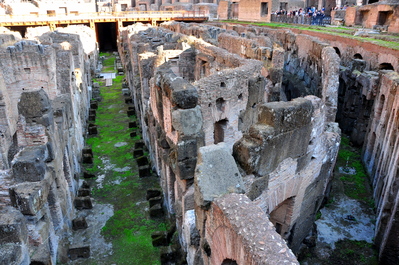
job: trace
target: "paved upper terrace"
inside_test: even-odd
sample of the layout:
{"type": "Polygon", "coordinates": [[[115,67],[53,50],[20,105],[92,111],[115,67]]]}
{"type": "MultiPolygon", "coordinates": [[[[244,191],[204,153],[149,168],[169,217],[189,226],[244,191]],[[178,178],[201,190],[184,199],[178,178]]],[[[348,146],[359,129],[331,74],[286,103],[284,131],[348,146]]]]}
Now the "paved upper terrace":
{"type": "Polygon", "coordinates": [[[105,12],[83,13],[72,13],[61,15],[54,15],[50,14],[44,15],[39,14],[25,15],[6,15],[0,16],[0,26],[8,27],[9,26],[43,26],[48,25],[53,30],[59,25],[82,24],[89,24],[91,28],[95,28],[95,23],[108,22],[117,22],[119,26],[123,26],[123,22],[151,22],[154,26],[158,22],[171,21],[169,20],[184,21],[191,21],[202,22],[207,20],[208,16],[207,12],[201,11],[128,11],[126,12],[105,12]]]}

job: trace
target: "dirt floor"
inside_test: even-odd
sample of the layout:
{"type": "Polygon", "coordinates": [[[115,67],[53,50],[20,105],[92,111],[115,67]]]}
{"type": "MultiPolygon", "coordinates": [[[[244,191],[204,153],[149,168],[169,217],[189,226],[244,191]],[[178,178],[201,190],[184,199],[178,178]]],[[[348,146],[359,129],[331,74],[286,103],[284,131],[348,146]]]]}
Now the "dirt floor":
{"type": "Polygon", "coordinates": [[[375,223],[374,205],[371,196],[370,186],[367,175],[364,174],[364,169],[359,167],[360,157],[360,149],[353,147],[345,136],[343,136],[334,176],[329,200],[320,211],[318,214],[318,220],[315,221],[316,229],[315,245],[305,250],[300,256],[300,261],[302,265],[324,265],[328,264],[337,265],[369,265],[378,264],[377,259],[376,252],[373,246],[375,223]]]}
{"type": "Polygon", "coordinates": [[[81,258],[67,263],[77,265],[155,265],[160,264],[160,250],[152,245],[151,234],[156,231],[164,231],[168,228],[164,219],[154,220],[149,217],[149,204],[146,198],[147,189],[160,189],[159,178],[155,176],[143,178],[138,177],[138,166],[133,157],[133,150],[136,142],[140,140],[139,128],[129,128],[129,122],[135,121],[136,117],[127,115],[128,106],[125,102],[122,92],[123,76],[115,76],[114,61],[116,56],[112,54],[103,54],[105,58],[103,71],[94,82],[99,83],[101,100],[99,100],[94,123],[98,128],[98,134],[88,136],[85,144],[92,147],[94,158],[93,164],[83,164],[83,170],[96,176],[94,178],[86,179],[81,178],[80,182],[86,181],[90,186],[92,195],[93,209],[76,211],[78,216],[85,216],[88,224],[88,229],[75,231],[70,239],[71,247],[90,246],[90,258],[85,259],[81,258]],[[138,135],[133,137],[129,134],[134,131],[138,131],[138,135]],[[112,79],[112,85],[105,86],[110,83],[104,79],[112,79]]]}

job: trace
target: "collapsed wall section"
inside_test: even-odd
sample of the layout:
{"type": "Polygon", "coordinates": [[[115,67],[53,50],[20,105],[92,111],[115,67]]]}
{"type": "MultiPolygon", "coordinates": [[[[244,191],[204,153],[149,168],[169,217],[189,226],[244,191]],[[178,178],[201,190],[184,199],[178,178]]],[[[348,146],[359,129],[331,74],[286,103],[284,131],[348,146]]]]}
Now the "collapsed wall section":
{"type": "Polygon", "coordinates": [[[67,262],[66,248],[67,236],[71,232],[72,220],[75,215],[73,204],[77,189],[83,139],[91,94],[90,68],[95,61],[89,60],[88,55],[97,58],[97,50],[84,51],[79,35],[86,37],[83,29],[76,28],[75,33],[64,34],[60,32],[47,33],[45,44],[35,41],[23,40],[0,50],[0,87],[1,95],[0,104],[2,139],[0,179],[2,218],[0,226],[2,235],[11,230],[22,231],[14,237],[2,237],[0,250],[5,260],[19,260],[21,264],[31,264],[35,262],[42,264],[54,264],[58,261],[67,262]],[[77,68],[81,68],[80,77],[76,73],[77,68]]]}

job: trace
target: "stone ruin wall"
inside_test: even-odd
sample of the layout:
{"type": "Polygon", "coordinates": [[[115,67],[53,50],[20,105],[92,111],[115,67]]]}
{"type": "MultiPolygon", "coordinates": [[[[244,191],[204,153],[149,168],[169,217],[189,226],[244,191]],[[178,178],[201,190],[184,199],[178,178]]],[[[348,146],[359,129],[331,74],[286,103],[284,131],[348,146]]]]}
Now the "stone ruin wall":
{"type": "Polygon", "coordinates": [[[279,235],[265,224],[265,233],[259,236],[272,236],[274,240],[251,248],[251,233],[242,233],[250,227],[235,222],[233,217],[244,213],[237,209],[234,216],[218,211],[216,199],[230,193],[246,193],[228,198],[239,205],[245,197],[245,204],[251,205],[252,214],[268,219],[278,226],[279,232],[296,253],[299,249],[302,241],[311,230],[314,217],[324,198],[335,162],[341,133],[334,121],[337,103],[339,57],[332,47],[311,38],[290,33],[282,30],[250,29],[243,33],[245,27],[235,30],[209,26],[187,25],[183,23],[168,23],[157,29],[139,25],[122,28],[119,44],[135,105],[141,116],[143,136],[150,151],[154,169],[161,177],[167,207],[171,213],[175,213],[182,244],[187,253],[189,264],[220,264],[225,259],[231,259],[243,264],[260,264],[258,257],[266,254],[276,260],[285,258],[295,263],[295,259],[279,235]],[[306,74],[313,77],[320,74],[317,84],[317,95],[306,94],[290,102],[286,103],[282,84],[284,68],[288,65],[287,57],[302,63],[317,62],[317,66],[306,68],[306,74]],[[219,237],[237,247],[234,251],[220,247],[219,237]],[[282,247],[277,252],[286,254],[276,256],[271,242],[276,242],[282,247]],[[316,52],[306,55],[307,47],[301,47],[301,43],[317,48],[316,52]],[[230,223],[216,228],[212,218],[221,218],[220,224],[230,223]],[[232,253],[245,253],[247,260],[240,256],[232,253]],[[220,217],[215,217],[216,212],[220,213],[220,217]]]}
{"type": "MultiPolygon", "coordinates": [[[[76,26],[65,31],[61,30],[38,35],[37,40],[15,40],[12,47],[8,41],[0,50],[0,130],[1,134],[0,165],[0,239],[2,260],[8,264],[30,264],[35,261],[39,264],[54,264],[58,261],[67,262],[65,235],[71,232],[74,209],[73,202],[77,192],[82,150],[91,92],[91,69],[95,68],[95,62],[97,55],[95,40],[92,33],[84,27],[76,26]],[[91,41],[91,48],[81,43],[91,41]]],[[[5,33],[0,39],[16,39],[5,33]]]]}

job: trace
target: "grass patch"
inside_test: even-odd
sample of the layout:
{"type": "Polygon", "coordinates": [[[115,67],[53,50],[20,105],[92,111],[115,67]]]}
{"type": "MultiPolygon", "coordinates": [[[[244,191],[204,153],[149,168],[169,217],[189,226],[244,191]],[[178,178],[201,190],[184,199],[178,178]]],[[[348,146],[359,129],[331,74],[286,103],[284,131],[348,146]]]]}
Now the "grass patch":
{"type": "Polygon", "coordinates": [[[389,48],[396,50],[399,50],[399,41],[396,40],[394,36],[389,35],[384,37],[378,36],[378,38],[374,38],[374,36],[369,37],[355,36],[353,35],[358,28],[333,27],[324,27],[309,25],[292,24],[284,23],[262,22],[251,22],[231,20],[225,20],[220,22],[240,24],[246,24],[258,26],[264,26],[272,28],[284,28],[304,30],[311,31],[319,32],[358,40],[362,42],[369,42],[381,46],[389,48]]]}
{"type": "Polygon", "coordinates": [[[342,174],[340,175],[340,179],[344,185],[344,192],[348,197],[362,201],[373,207],[374,203],[371,197],[371,190],[368,176],[362,163],[361,160],[360,150],[350,146],[350,142],[348,137],[343,135],[341,139],[340,149],[338,154],[337,161],[337,167],[350,167],[356,169],[356,174],[352,175],[342,174]]]}
{"type": "Polygon", "coordinates": [[[340,240],[335,244],[335,248],[328,261],[323,262],[323,265],[343,265],[341,264],[350,265],[378,265],[377,251],[373,247],[373,245],[365,241],[345,240],[340,240]]]}
{"type": "MultiPolygon", "coordinates": [[[[137,119],[133,117],[128,117],[126,112],[127,108],[125,104],[121,89],[124,76],[116,76],[111,87],[105,87],[103,82],[99,82],[102,99],[99,103],[95,124],[98,128],[98,135],[92,136],[86,139],[86,143],[91,146],[94,154],[94,160],[92,165],[87,165],[85,170],[95,174],[102,179],[101,184],[93,180],[87,180],[91,183],[93,197],[97,203],[103,203],[112,204],[114,208],[114,214],[102,229],[102,233],[107,241],[112,242],[113,248],[113,254],[101,260],[102,264],[117,264],[140,265],[144,264],[155,265],[160,264],[159,257],[159,249],[152,246],[151,236],[152,232],[166,229],[165,222],[151,220],[148,216],[148,203],[145,198],[147,188],[159,188],[158,178],[139,179],[137,171],[137,165],[133,158],[132,150],[135,142],[141,137],[131,138],[129,133],[133,130],[128,127],[128,122],[137,119]]],[[[104,64],[112,64],[112,72],[115,56],[105,59],[104,64]]],[[[104,54],[105,57],[111,54],[104,54]]]]}

